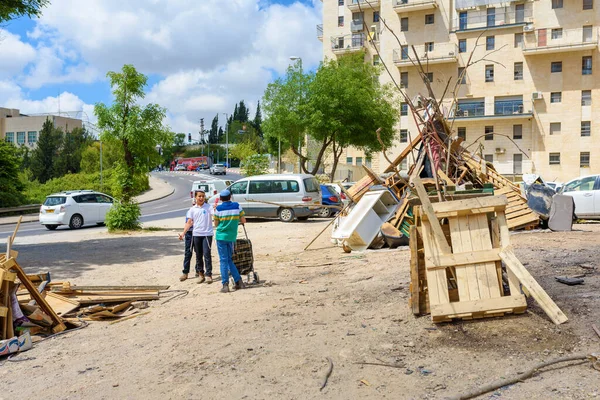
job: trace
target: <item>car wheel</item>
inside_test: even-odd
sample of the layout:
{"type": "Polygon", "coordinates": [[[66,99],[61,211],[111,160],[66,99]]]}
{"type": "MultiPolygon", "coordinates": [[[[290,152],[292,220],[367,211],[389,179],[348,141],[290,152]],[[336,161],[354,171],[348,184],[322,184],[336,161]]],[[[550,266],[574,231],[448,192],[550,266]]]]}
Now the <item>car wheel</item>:
{"type": "Polygon", "coordinates": [[[291,222],[294,220],[295,214],[294,216],[294,211],[290,208],[281,208],[279,211],[279,219],[283,222],[291,222]]]}
{"type": "Polygon", "coordinates": [[[322,207],[318,213],[318,216],[323,218],[327,218],[331,216],[331,209],[326,207],[323,208],[322,207]]]}
{"type": "Polygon", "coordinates": [[[59,226],[57,225],[45,225],[46,229],[50,230],[54,230],[59,226]]]}
{"type": "Polygon", "coordinates": [[[84,222],[82,216],[78,214],[74,214],[71,218],[70,220],[69,227],[72,229],[78,229],[82,227],[84,222]]]}

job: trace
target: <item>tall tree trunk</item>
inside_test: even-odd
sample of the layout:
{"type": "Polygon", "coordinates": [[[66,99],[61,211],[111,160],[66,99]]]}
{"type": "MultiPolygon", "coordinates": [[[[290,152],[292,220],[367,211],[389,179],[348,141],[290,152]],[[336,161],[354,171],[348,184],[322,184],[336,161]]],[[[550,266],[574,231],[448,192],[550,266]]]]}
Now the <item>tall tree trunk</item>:
{"type": "Polygon", "coordinates": [[[335,139],[333,142],[333,163],[331,172],[330,177],[330,182],[333,182],[335,177],[335,173],[337,169],[338,163],[339,165],[339,160],[343,152],[343,146],[339,145],[336,145],[335,139]]]}
{"type": "Polygon", "coordinates": [[[129,202],[133,194],[134,165],[134,158],[132,153],[129,147],[129,141],[125,137],[122,141],[123,145],[124,154],[126,165],[126,174],[127,174],[125,182],[123,182],[123,202],[129,202]]]}

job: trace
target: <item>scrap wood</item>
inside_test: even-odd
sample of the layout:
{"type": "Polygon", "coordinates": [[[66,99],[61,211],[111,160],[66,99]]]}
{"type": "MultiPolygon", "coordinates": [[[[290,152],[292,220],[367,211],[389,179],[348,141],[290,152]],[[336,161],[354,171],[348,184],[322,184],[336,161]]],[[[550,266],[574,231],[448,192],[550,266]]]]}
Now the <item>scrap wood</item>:
{"type": "Polygon", "coordinates": [[[47,291],[45,299],[49,305],[57,314],[62,316],[71,312],[79,308],[81,304],[75,300],[47,291]]]}
{"type": "Polygon", "coordinates": [[[592,328],[598,336],[600,339],[600,329],[594,324],[592,324],[592,328]]]}
{"type": "Polygon", "coordinates": [[[580,365],[588,361],[594,362],[593,358],[594,354],[578,354],[559,358],[538,364],[523,373],[512,378],[502,379],[462,394],[450,398],[453,400],[465,400],[473,398],[497,389],[506,386],[521,382],[531,377],[542,369],[555,364],[559,363],[577,361],[582,361],[568,366],[573,366],[580,365]]]}
{"type": "Polygon", "coordinates": [[[154,291],[167,290],[171,286],[162,286],[158,285],[142,286],[138,285],[130,286],[87,286],[71,285],[70,282],[64,282],[59,286],[53,286],[51,290],[56,293],[64,292],[85,291],[99,292],[100,291],[154,291]]]}
{"type": "Polygon", "coordinates": [[[139,316],[146,315],[150,313],[150,311],[146,311],[148,312],[144,312],[132,315],[116,320],[109,323],[111,325],[121,322],[135,318],[139,316]]]}

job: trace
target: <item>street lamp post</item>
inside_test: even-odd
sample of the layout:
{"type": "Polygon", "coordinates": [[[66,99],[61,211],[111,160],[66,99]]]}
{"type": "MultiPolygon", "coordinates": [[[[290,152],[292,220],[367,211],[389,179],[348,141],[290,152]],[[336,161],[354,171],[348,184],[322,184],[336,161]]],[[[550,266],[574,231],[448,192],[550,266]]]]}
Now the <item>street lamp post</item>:
{"type": "Polygon", "coordinates": [[[229,122],[228,113],[221,113],[225,115],[226,115],[226,168],[229,168],[229,160],[228,151],[229,153],[228,144],[228,140],[229,122]]]}

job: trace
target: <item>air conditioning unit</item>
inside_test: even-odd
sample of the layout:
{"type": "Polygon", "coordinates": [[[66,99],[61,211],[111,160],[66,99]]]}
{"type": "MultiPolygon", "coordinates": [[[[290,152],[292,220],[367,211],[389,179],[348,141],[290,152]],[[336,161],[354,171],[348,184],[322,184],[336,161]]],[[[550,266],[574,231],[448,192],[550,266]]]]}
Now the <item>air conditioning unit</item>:
{"type": "Polygon", "coordinates": [[[534,25],[532,24],[528,24],[523,26],[523,32],[534,32],[535,30],[534,25]]]}
{"type": "Polygon", "coordinates": [[[532,95],[532,100],[539,100],[543,99],[543,93],[541,92],[533,92],[532,95]]]}
{"type": "Polygon", "coordinates": [[[495,151],[496,154],[504,154],[506,151],[506,149],[504,148],[496,148],[495,151]]]}

